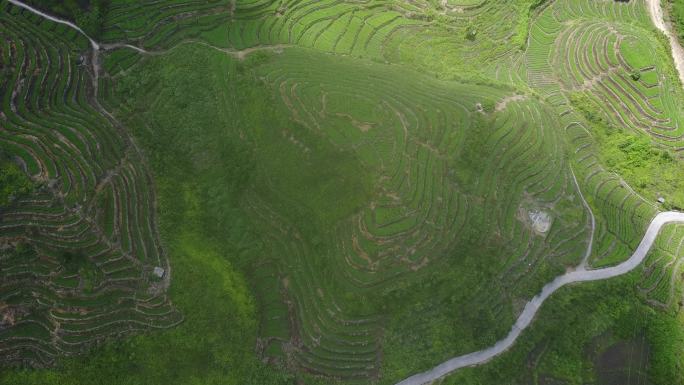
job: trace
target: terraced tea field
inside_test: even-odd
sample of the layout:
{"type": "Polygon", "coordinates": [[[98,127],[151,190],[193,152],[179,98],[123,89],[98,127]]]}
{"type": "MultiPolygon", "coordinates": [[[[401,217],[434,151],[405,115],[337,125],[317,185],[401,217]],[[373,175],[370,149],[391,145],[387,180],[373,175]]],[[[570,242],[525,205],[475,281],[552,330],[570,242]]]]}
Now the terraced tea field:
{"type": "Polygon", "coordinates": [[[0,139],[0,180],[8,198],[0,203],[0,384],[424,384],[610,384],[627,372],[628,383],[683,384],[684,327],[681,320],[684,181],[683,145],[684,94],[667,39],[655,26],[646,0],[280,1],[86,1],[72,4],[0,1],[0,139]]]}
{"type": "Polygon", "coordinates": [[[118,335],[151,328],[170,328],[181,322],[183,318],[164,293],[170,276],[157,280],[152,271],[156,267],[169,270],[167,257],[161,247],[155,222],[154,202],[149,171],[140,162],[141,153],[117,122],[101,112],[102,108],[93,98],[90,79],[84,68],[77,66],[79,45],[73,43],[73,32],[50,23],[41,27],[31,21],[2,12],[2,47],[4,68],[2,129],[3,153],[19,163],[36,185],[32,194],[22,197],[3,210],[0,225],[2,232],[2,360],[4,364],[19,363],[42,366],[52,363],[57,356],[81,353],[87,347],[111,335],[118,335]]]}

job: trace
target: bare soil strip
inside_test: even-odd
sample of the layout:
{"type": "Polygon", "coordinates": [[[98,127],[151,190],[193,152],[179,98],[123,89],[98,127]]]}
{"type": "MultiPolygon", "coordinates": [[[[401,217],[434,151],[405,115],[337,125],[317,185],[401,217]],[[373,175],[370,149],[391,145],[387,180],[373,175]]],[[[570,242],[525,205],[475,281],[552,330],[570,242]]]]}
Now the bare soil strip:
{"type": "Polygon", "coordinates": [[[660,3],[661,0],[647,0],[647,5],[651,19],[654,25],[667,36],[669,40],[676,69],[679,75],[680,80],[683,86],[684,84],[684,50],[679,41],[670,24],[665,22],[663,14],[663,10],[660,3]]]}

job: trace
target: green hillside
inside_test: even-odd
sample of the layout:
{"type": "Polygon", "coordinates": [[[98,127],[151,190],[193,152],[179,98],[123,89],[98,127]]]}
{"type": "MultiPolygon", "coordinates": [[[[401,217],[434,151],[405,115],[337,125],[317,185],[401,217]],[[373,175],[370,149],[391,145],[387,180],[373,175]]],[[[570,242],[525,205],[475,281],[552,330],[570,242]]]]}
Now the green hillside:
{"type": "MultiPolygon", "coordinates": [[[[86,37],[7,1],[0,1],[0,322],[0,384],[393,384],[453,357],[488,348],[506,336],[527,302],[555,277],[585,264],[590,268],[613,266],[631,256],[651,219],[660,211],[684,209],[683,94],[666,40],[651,24],[645,1],[556,0],[362,1],[76,1],[42,9],[83,25],[84,12],[98,12],[96,25],[82,28],[102,47],[95,56],[86,37]]],[[[438,381],[442,384],[683,384],[682,267],[684,224],[666,225],[643,265],[623,277],[567,287],[552,296],[512,349],[483,365],[460,370],[438,381]]]]}

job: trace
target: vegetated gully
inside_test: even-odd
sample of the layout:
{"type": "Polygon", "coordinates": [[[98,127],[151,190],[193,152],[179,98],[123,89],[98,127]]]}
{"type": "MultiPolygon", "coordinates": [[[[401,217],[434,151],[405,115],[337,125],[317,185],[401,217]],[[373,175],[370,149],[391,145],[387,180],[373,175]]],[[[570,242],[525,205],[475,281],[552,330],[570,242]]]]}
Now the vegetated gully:
{"type": "MultiPolygon", "coordinates": [[[[582,263],[575,269],[555,278],[554,280],[543,287],[541,292],[528,302],[507,336],[490,347],[485,349],[452,358],[427,371],[411,376],[401,381],[395,385],[422,385],[436,380],[460,368],[478,365],[486,362],[506,351],[513,345],[524,329],[530,325],[545,300],[560,288],[568,284],[580,282],[601,280],[623,275],[633,270],[643,261],[650,250],[659,232],[665,224],[677,222],[684,223],[684,213],[669,211],[660,213],[653,218],[636,250],[629,259],[615,266],[601,269],[591,270],[586,270],[586,259],[591,251],[593,236],[594,220],[591,214],[592,230],[592,236],[582,263]]],[[[680,77],[684,84],[684,52],[664,20],[660,9],[659,0],[648,0],[649,8],[654,24],[671,39],[673,54],[680,77]]],[[[85,36],[89,41],[95,53],[100,49],[100,45],[77,26],[69,21],[54,17],[16,0],[7,0],[11,3],[52,21],[69,26],[85,36]]],[[[582,196],[583,205],[589,207],[582,196]]],[[[137,47],[121,44],[137,50],[137,47]]],[[[97,68],[94,75],[97,76],[97,68]]]]}

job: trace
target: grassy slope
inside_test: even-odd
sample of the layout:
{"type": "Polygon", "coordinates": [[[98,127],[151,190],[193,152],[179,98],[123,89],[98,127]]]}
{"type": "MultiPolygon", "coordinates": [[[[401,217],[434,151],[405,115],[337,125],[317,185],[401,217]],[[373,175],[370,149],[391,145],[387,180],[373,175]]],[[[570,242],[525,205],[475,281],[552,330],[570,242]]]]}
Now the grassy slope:
{"type": "MultiPolygon", "coordinates": [[[[257,161],[268,162],[268,156],[244,150],[235,134],[218,130],[209,135],[197,135],[199,128],[216,127],[216,121],[238,126],[245,122],[272,125],[280,117],[266,114],[270,105],[257,105],[237,116],[220,115],[208,95],[222,94],[197,86],[216,87],[221,81],[208,82],[200,77],[188,77],[185,88],[179,87],[174,99],[180,103],[177,107],[191,115],[155,113],[155,136],[146,136],[139,121],[130,123],[146,147],[157,177],[163,231],[172,260],[173,274],[172,298],[186,316],[186,322],[172,331],[134,338],[97,351],[92,358],[65,361],[64,368],[53,372],[11,373],[9,381],[21,383],[117,383],[208,383],[241,379],[243,383],[288,382],[287,377],[261,365],[253,357],[253,342],[256,335],[255,306],[238,266],[249,256],[251,242],[248,221],[240,220],[238,204],[241,189],[250,181],[249,175],[257,161]],[[216,331],[216,323],[243,325],[216,331]],[[229,165],[226,172],[217,172],[213,162],[229,165]],[[231,242],[222,242],[227,231],[230,235],[231,242]],[[185,132],[175,132],[178,127],[188,128],[185,132]]],[[[598,333],[611,329],[617,336],[632,337],[625,330],[635,325],[646,328],[654,345],[663,348],[663,353],[656,352],[654,383],[673,384],[678,379],[677,365],[667,361],[675,356],[667,349],[676,349],[676,339],[662,338],[678,334],[672,315],[651,312],[630,294],[635,283],[633,277],[609,283],[598,283],[589,288],[565,290],[549,303],[524,342],[511,353],[482,368],[470,369],[454,376],[447,382],[491,384],[503,378],[511,378],[511,384],[527,381],[520,372],[526,356],[543,338],[560,330],[571,332],[550,343],[551,354],[543,356],[536,371],[550,373],[577,383],[586,373],[586,359],[577,353],[598,333]],[[636,325],[630,314],[645,314],[649,316],[636,325]],[[587,314],[595,327],[587,328],[587,314]],[[566,304],[582,305],[584,312],[566,304]]],[[[199,55],[171,71],[211,64],[199,55]]],[[[253,87],[240,87],[254,94],[232,97],[254,101],[266,97],[253,87]]],[[[239,69],[219,58],[217,71],[239,69]]],[[[181,73],[164,73],[157,81],[178,79],[181,73]]],[[[284,165],[274,161],[268,168],[278,169],[284,165]]],[[[435,341],[442,341],[446,337],[435,333],[435,341]]],[[[435,327],[444,323],[436,318],[435,327]]],[[[407,353],[399,362],[412,357],[407,353]]],[[[130,97],[140,97],[136,91],[130,97]]]]}
{"type": "Polygon", "coordinates": [[[671,11],[669,16],[674,23],[675,30],[680,39],[680,41],[684,41],[684,0],[668,0],[669,2],[671,11]]]}
{"type": "MultiPolygon", "coordinates": [[[[173,279],[170,294],[174,303],[185,316],[183,324],[169,331],[156,332],[107,345],[86,359],[65,359],[57,370],[4,373],[0,383],[41,384],[288,384],[292,381],[290,376],[260,362],[254,354],[257,327],[256,304],[242,270],[234,267],[254,261],[258,243],[251,234],[249,219],[239,204],[248,183],[276,183],[274,190],[310,203],[311,207],[300,209],[289,205],[289,216],[306,224],[309,233],[347,214],[364,188],[357,166],[353,171],[353,159],[343,162],[344,157],[320,144],[316,164],[329,164],[326,168],[308,168],[305,172],[292,175],[291,169],[301,169],[297,154],[274,148],[281,135],[271,127],[291,125],[289,119],[273,110],[270,96],[247,75],[238,76],[245,68],[229,57],[203,47],[185,46],[167,57],[154,61],[121,84],[121,96],[130,96],[126,107],[138,106],[133,114],[121,113],[125,123],[130,125],[148,154],[157,185],[161,232],[171,258],[173,279]],[[264,146],[257,154],[241,137],[240,132],[252,131],[264,146]],[[330,189],[325,182],[346,175],[348,189],[330,189]],[[169,102],[156,109],[147,109],[157,98],[169,102]],[[153,84],[172,84],[159,94],[153,84]],[[272,176],[290,174],[296,179],[286,178],[273,182],[272,176]],[[316,222],[310,224],[306,214],[317,213],[316,222]],[[154,133],[144,129],[149,122],[154,125],[154,133]],[[324,198],[330,192],[338,196],[324,198]],[[226,104],[240,108],[225,108],[226,104]]],[[[280,200],[270,189],[262,187],[267,199],[280,200]]]]}
{"type": "MultiPolygon", "coordinates": [[[[6,377],[0,377],[0,383],[15,384],[243,384],[276,384],[289,383],[288,377],[258,361],[254,355],[254,342],[256,335],[255,304],[245,280],[227,258],[238,253],[238,243],[220,242],[226,237],[239,240],[245,237],[245,229],[228,210],[236,210],[237,191],[250,167],[249,156],[231,141],[231,133],[220,133],[222,127],[215,123],[224,119],[239,118],[220,115],[210,99],[204,87],[194,89],[183,110],[190,115],[158,116],[161,127],[171,130],[181,126],[189,130],[175,135],[169,131],[155,137],[140,135],[140,139],[148,148],[157,183],[161,229],[171,259],[173,276],[170,297],[186,318],[179,327],[163,332],[155,332],[106,345],[87,358],[65,359],[56,370],[5,373],[6,377]],[[214,135],[200,136],[191,130],[201,128],[215,128],[214,135]],[[201,156],[208,153],[221,159],[189,159],[190,156],[201,156]],[[186,119],[178,124],[169,123],[172,119],[186,119]],[[179,142],[196,147],[178,147],[179,142]],[[219,161],[224,167],[210,167],[219,161]]],[[[186,66],[227,64],[208,61],[206,57],[193,58],[186,66]]],[[[195,78],[188,77],[185,86],[197,85],[195,78]]],[[[179,76],[179,72],[159,74],[163,77],[179,76]]],[[[181,66],[167,69],[171,71],[190,70],[181,66]]],[[[204,82],[205,87],[213,87],[211,82],[204,82]]]]}
{"type": "Polygon", "coordinates": [[[652,143],[645,135],[629,132],[616,126],[603,116],[601,111],[596,102],[580,93],[570,95],[571,104],[585,116],[590,123],[590,128],[600,147],[602,159],[608,168],[623,177],[627,183],[649,199],[653,201],[662,196],[666,199],[665,208],[680,209],[684,207],[684,162],[670,150],[661,148],[652,143]]]}
{"type": "MultiPolygon", "coordinates": [[[[81,383],[85,384],[168,383],[239,383],[262,384],[291,382],[291,377],[255,360],[253,348],[257,332],[257,309],[242,272],[259,251],[259,241],[240,207],[241,196],[251,185],[276,202],[283,198],[271,195],[274,190],[315,206],[303,213],[291,207],[282,209],[293,219],[301,220],[309,213],[322,213],[317,225],[325,225],[348,212],[355,202],[344,204],[344,199],[332,199],[342,203],[337,214],[315,188],[298,190],[296,186],[326,179],[327,175],[294,174],[297,180],[282,178],[274,189],[259,187],[264,180],[297,168],[297,154],[286,154],[268,127],[293,126],[282,110],[274,109],[270,95],[253,81],[250,61],[241,64],[204,48],[186,46],[172,54],[136,68],[137,75],[121,82],[119,94],[131,110],[121,114],[146,149],[156,176],[162,232],[172,259],[173,275],[171,297],[187,319],[181,326],[170,331],[146,335],[108,345],[87,359],[66,360],[57,371],[13,372],[5,380],[11,383],[81,383]],[[225,92],[229,84],[245,92],[225,92]],[[226,103],[240,108],[219,108],[226,103]],[[253,137],[243,137],[246,132],[256,133],[253,137]]],[[[596,334],[627,327],[630,318],[620,318],[620,314],[638,309],[645,311],[636,297],[610,295],[633,287],[633,280],[623,280],[619,283],[598,284],[593,289],[565,290],[547,308],[554,316],[542,315],[522,345],[484,370],[467,370],[453,378],[474,383],[487,383],[515,370],[539,341],[558,330],[573,329],[575,333],[564,333],[549,346],[553,355],[545,355],[538,370],[565,378],[584,378],[586,359],[578,353],[596,334]],[[564,323],[577,314],[596,314],[593,328],[586,328],[582,322],[564,323]],[[590,296],[606,298],[603,305],[587,300],[590,296]],[[615,308],[613,312],[596,311],[595,305],[615,308]],[[583,308],[582,312],[559,304],[572,303],[583,308]]],[[[417,361],[415,348],[403,341],[415,323],[404,321],[416,316],[414,308],[401,305],[407,303],[430,308],[438,306],[430,292],[457,293],[485,278],[481,275],[463,276],[464,271],[486,273],[484,262],[498,255],[494,252],[490,257],[468,262],[434,276],[432,285],[409,286],[393,295],[397,297],[385,311],[397,318],[387,324],[385,379],[396,379],[415,370],[408,367],[426,368],[455,348],[448,342],[458,340],[461,346],[486,346],[507,330],[507,325],[485,326],[492,321],[486,313],[474,314],[457,325],[452,322],[468,310],[451,295],[451,303],[444,303],[443,313],[414,321],[429,323],[420,339],[429,342],[417,361]],[[472,325],[479,325],[473,332],[468,332],[472,325]]],[[[656,338],[673,325],[670,317],[652,313],[651,317],[661,328],[656,330],[656,338]]],[[[529,373],[511,377],[523,382],[529,373]]],[[[349,195],[348,191],[340,191],[338,198],[349,195]]],[[[343,167],[339,174],[350,174],[343,167]]],[[[249,58],[258,62],[259,55],[249,58]]]]}
{"type": "Polygon", "coordinates": [[[172,297],[185,316],[185,322],[177,328],[163,332],[156,332],[110,343],[95,351],[86,358],[65,359],[53,370],[18,371],[3,373],[0,378],[2,384],[109,384],[113,385],[134,384],[289,384],[288,377],[257,361],[253,352],[253,342],[255,334],[254,305],[242,277],[227,263],[219,250],[195,231],[178,222],[179,235],[169,249],[174,255],[174,281],[171,291],[172,297]]]}
{"type": "Polygon", "coordinates": [[[542,384],[542,378],[556,379],[565,384],[605,384],[597,374],[595,361],[597,356],[619,341],[629,341],[641,335],[645,335],[651,346],[650,366],[641,361],[641,365],[630,366],[620,361],[614,363],[615,372],[627,371],[638,369],[647,371],[652,384],[682,384],[681,348],[684,341],[684,333],[681,328],[681,320],[672,312],[663,313],[648,306],[639,299],[640,295],[635,288],[639,280],[638,271],[627,276],[604,282],[576,285],[562,290],[551,298],[541,311],[533,327],[526,332],[510,352],[479,368],[466,369],[448,378],[443,384],[455,385],[488,384],[496,383],[507,384],[542,384]],[[605,337],[604,341],[596,347],[595,342],[599,336],[605,337]]]}
{"type": "MultiPolygon", "coordinates": [[[[369,178],[354,158],[313,137],[304,140],[313,150],[314,161],[306,164],[297,151],[288,150],[277,127],[287,127],[304,136],[306,131],[292,122],[287,111],[257,82],[252,67],[266,58],[253,54],[244,64],[204,47],[187,45],[144,63],[118,85],[117,95],[125,104],[118,114],[145,148],[155,174],[159,199],[160,227],[171,257],[172,275],[171,298],[186,317],[184,324],[172,331],[155,333],[110,345],[86,360],[66,360],[60,370],[10,374],[9,382],[28,383],[71,380],[83,383],[168,383],[170,378],[179,378],[178,383],[211,383],[216,380],[266,384],[270,381],[288,381],[288,377],[258,362],[254,354],[257,323],[256,304],[243,277],[264,253],[263,239],[242,207],[243,195],[256,193],[297,226],[306,239],[329,239],[333,224],[353,212],[361,201],[367,200],[369,178]],[[329,186],[329,181],[344,178],[344,184],[329,186]],[[112,375],[98,376],[103,370],[112,375]]],[[[433,273],[428,281],[423,274],[388,292],[370,292],[360,311],[383,311],[385,319],[385,360],[382,383],[389,383],[420,369],[425,369],[456,350],[465,352],[488,345],[505,333],[512,319],[500,323],[469,298],[470,289],[485,281],[492,281],[501,249],[492,244],[485,248],[478,240],[490,223],[482,218],[469,226],[475,240],[460,246],[446,262],[450,267],[433,273]],[[415,313],[416,306],[426,312],[415,313]]],[[[316,54],[307,58],[335,71],[335,61],[316,54]]],[[[349,72],[367,70],[348,61],[337,70],[349,72]]],[[[358,297],[337,298],[344,305],[358,307],[358,297]]],[[[532,284],[539,286],[548,278],[545,274],[532,284]]],[[[270,68],[280,67],[276,58],[270,68]]],[[[373,72],[382,68],[372,64],[373,72]]]]}
{"type": "MultiPolygon", "coordinates": [[[[173,198],[172,210],[160,209],[162,217],[176,217],[218,244],[234,250],[224,255],[248,272],[266,250],[257,246],[270,240],[259,234],[264,230],[250,229],[250,214],[239,207],[241,194],[256,194],[289,220],[307,240],[328,240],[334,224],[357,209],[359,202],[367,200],[369,178],[354,158],[333,148],[325,141],[309,135],[306,130],[291,121],[289,112],[280,105],[254,79],[250,61],[239,64],[222,55],[202,47],[187,46],[139,71],[141,76],[121,85],[121,93],[126,93],[129,83],[141,88],[130,91],[138,97],[148,84],[138,82],[148,74],[161,76],[150,80],[150,84],[174,84],[145,93],[128,106],[143,106],[133,111],[135,116],[146,114],[145,122],[153,122],[153,136],[138,132],[149,152],[159,182],[162,201],[173,198]],[[284,145],[285,139],[277,128],[286,128],[297,132],[297,139],[313,149],[313,160],[304,159],[296,147],[284,145]],[[198,220],[189,222],[178,208],[190,205],[199,213],[198,220]],[[179,174],[168,174],[168,164],[188,169],[179,174]],[[187,77],[187,72],[206,67],[205,73],[196,71],[192,77],[187,77]],[[160,105],[157,109],[146,111],[146,105],[160,105]],[[257,239],[248,238],[255,233],[257,239]]],[[[375,310],[382,307],[388,318],[388,379],[410,373],[406,364],[415,353],[416,346],[405,346],[402,342],[411,328],[403,320],[410,308],[406,304],[420,304],[426,308],[438,307],[440,301],[447,299],[486,278],[483,260],[464,260],[462,268],[454,265],[450,271],[435,275],[430,284],[407,282],[406,287],[392,293],[398,300],[389,302],[378,293],[368,298],[368,305],[375,310]],[[430,295],[430,288],[440,287],[443,296],[430,295]],[[458,271],[472,271],[459,277],[452,276],[458,271]]],[[[445,328],[444,321],[455,308],[445,307],[437,318],[417,318],[416,322],[424,324],[420,333],[430,340],[440,340],[447,333],[459,332],[460,336],[447,336],[446,341],[458,342],[461,348],[487,344],[505,329],[490,326],[487,338],[467,334],[473,320],[464,320],[461,328],[445,328]]],[[[455,347],[443,343],[412,364],[426,367],[455,347]]],[[[315,56],[306,59],[317,63],[317,68],[334,66],[333,61],[315,56]]],[[[355,68],[350,60],[336,72],[364,71],[363,67],[355,68]]],[[[338,298],[343,306],[358,306],[357,298],[338,298]]],[[[326,259],[319,259],[319,269],[328,270],[326,259]]],[[[142,128],[141,122],[130,122],[131,127],[142,128]]],[[[279,57],[271,65],[279,68],[279,57]]],[[[259,54],[250,60],[260,61],[259,54]]],[[[185,274],[175,270],[174,275],[185,274]]]]}

